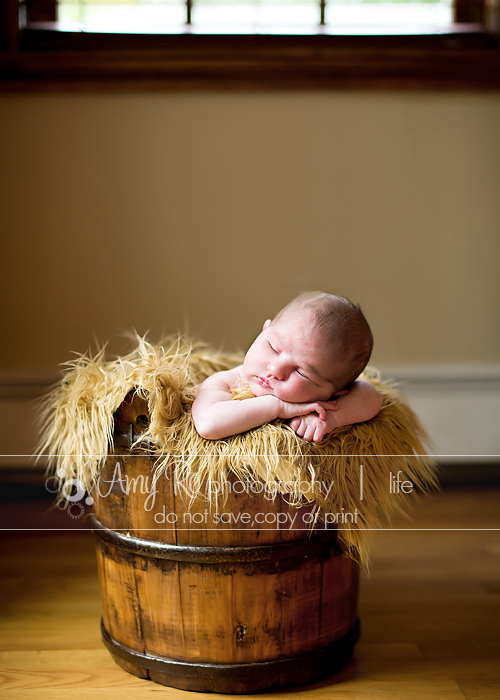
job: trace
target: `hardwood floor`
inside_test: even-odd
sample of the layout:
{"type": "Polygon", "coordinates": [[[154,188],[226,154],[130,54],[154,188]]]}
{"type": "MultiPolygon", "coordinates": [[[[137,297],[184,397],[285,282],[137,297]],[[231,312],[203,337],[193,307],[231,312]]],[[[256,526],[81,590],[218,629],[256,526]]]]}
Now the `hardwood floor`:
{"type": "MultiPolygon", "coordinates": [[[[470,491],[447,491],[424,498],[413,513],[413,521],[399,519],[393,523],[393,528],[427,528],[431,529],[382,531],[373,534],[371,572],[362,577],[359,608],[362,632],[351,663],[337,675],[315,686],[260,695],[303,700],[492,700],[500,699],[500,504],[500,488],[470,491]]],[[[0,533],[1,574],[0,593],[0,697],[9,700],[58,700],[147,698],[152,691],[177,700],[201,697],[134,677],[116,666],[99,638],[100,603],[92,533],[82,531],[65,532],[0,533]]]]}

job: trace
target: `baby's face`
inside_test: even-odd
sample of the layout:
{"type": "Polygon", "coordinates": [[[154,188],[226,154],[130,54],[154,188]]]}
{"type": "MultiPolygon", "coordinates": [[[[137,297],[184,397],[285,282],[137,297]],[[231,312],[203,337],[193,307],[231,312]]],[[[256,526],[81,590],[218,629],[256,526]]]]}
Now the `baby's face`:
{"type": "Polygon", "coordinates": [[[264,328],[246,354],[243,365],[243,372],[253,394],[257,396],[274,395],[285,401],[293,403],[302,403],[316,401],[326,401],[333,395],[334,387],[328,377],[332,376],[332,363],[330,358],[321,346],[318,335],[314,330],[308,314],[300,315],[285,315],[273,323],[266,321],[264,328]]]}

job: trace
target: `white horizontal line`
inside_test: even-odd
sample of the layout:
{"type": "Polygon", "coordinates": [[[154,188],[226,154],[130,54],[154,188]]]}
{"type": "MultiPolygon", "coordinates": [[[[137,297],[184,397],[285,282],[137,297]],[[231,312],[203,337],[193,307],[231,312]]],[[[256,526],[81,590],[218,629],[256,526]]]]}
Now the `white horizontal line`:
{"type": "MultiPolygon", "coordinates": [[[[260,454],[250,454],[236,455],[239,457],[266,457],[270,456],[287,457],[358,457],[462,457],[500,457],[500,454],[325,454],[321,453],[315,454],[305,454],[265,453],[260,454]]],[[[78,455],[42,454],[38,455],[28,454],[2,454],[0,457],[28,457],[32,458],[49,457],[66,457],[73,458],[108,457],[117,459],[135,457],[158,457],[167,456],[173,458],[187,456],[177,454],[165,455],[152,453],[116,455],[110,453],[109,455],[89,454],[78,455]]],[[[207,456],[206,453],[187,454],[188,457],[207,456]]],[[[215,454],[212,456],[221,456],[215,454]]]]}
{"type": "MultiPolygon", "coordinates": [[[[420,532],[424,531],[433,532],[469,532],[500,531],[500,528],[365,528],[361,529],[351,528],[342,528],[338,530],[320,529],[314,531],[318,534],[329,532],[341,532],[348,531],[363,532],[368,531],[391,532],[420,532]]],[[[181,531],[200,532],[217,531],[227,532],[240,531],[253,532],[253,529],[239,528],[215,528],[207,529],[181,528],[172,529],[150,528],[142,528],[138,531],[168,531],[177,532],[181,531]]],[[[49,531],[94,532],[95,530],[91,528],[0,528],[0,531],[49,531]]],[[[264,530],[259,530],[261,533],[266,531],[287,532],[310,532],[310,529],[295,528],[292,530],[280,530],[272,528],[267,528],[264,530]]],[[[111,530],[112,532],[129,531],[125,528],[111,530]]],[[[295,540],[287,540],[291,543],[295,540]]],[[[132,535],[132,537],[137,537],[137,535],[132,535]]],[[[229,545],[219,545],[222,546],[231,546],[229,545]]]]}

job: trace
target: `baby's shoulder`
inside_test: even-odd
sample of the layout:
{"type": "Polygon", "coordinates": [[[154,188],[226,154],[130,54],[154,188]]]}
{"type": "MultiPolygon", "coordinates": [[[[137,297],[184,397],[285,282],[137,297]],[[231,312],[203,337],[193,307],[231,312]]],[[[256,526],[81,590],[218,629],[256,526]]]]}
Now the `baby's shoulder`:
{"type": "Polygon", "coordinates": [[[232,391],[233,389],[241,384],[244,378],[242,370],[242,365],[231,369],[218,372],[207,378],[202,384],[201,389],[221,390],[232,391]]]}

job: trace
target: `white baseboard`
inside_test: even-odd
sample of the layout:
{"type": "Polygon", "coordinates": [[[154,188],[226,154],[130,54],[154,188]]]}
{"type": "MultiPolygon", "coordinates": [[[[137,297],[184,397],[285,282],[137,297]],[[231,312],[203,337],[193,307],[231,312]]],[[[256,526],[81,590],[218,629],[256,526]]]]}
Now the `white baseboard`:
{"type": "MultiPolygon", "coordinates": [[[[61,377],[56,374],[44,372],[4,372],[0,373],[0,423],[2,427],[0,431],[0,468],[23,468],[35,466],[34,454],[37,446],[39,431],[40,398],[49,392],[52,385],[61,377]]],[[[35,465],[41,469],[45,468],[46,460],[41,460],[35,465]]]]}
{"type": "MultiPolygon", "coordinates": [[[[381,367],[383,380],[395,380],[426,428],[432,441],[432,451],[438,464],[463,463],[500,463],[500,364],[466,364],[462,365],[445,365],[381,367]]],[[[58,377],[44,373],[25,375],[3,373],[0,378],[0,468],[33,466],[34,460],[29,456],[34,454],[37,442],[38,430],[37,424],[38,398],[47,392],[58,377]]]]}
{"type": "Polygon", "coordinates": [[[385,367],[381,368],[383,380],[393,379],[399,383],[399,387],[410,405],[420,418],[432,441],[431,449],[438,464],[463,463],[500,463],[500,364],[496,363],[478,364],[452,364],[446,365],[385,367]]]}

